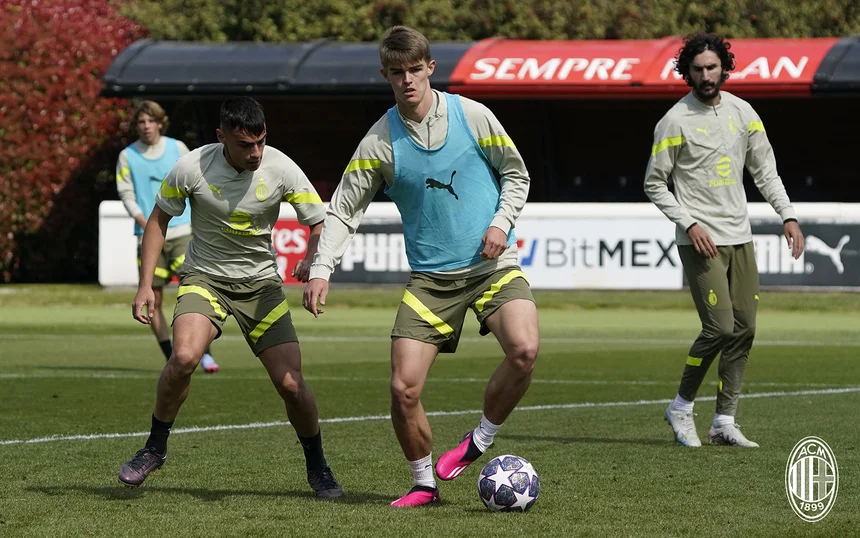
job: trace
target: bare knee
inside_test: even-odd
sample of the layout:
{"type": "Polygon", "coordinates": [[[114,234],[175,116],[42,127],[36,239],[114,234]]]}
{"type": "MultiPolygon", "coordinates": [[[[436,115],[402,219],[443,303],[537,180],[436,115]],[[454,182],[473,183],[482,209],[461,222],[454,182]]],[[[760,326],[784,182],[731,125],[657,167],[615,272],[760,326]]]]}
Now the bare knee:
{"type": "Polygon", "coordinates": [[[300,372],[289,370],[278,380],[274,381],[275,387],[282,399],[287,402],[294,402],[299,400],[301,394],[304,389],[304,382],[303,377],[300,372]]]}
{"type": "Polygon", "coordinates": [[[170,361],[170,367],[175,376],[180,377],[184,377],[192,375],[201,357],[201,354],[188,345],[174,344],[173,351],[170,361]]]}
{"type": "Polygon", "coordinates": [[[539,350],[539,344],[537,340],[532,341],[525,341],[514,346],[508,353],[506,358],[519,374],[523,375],[530,375],[534,369],[539,350]]]}
{"type": "Polygon", "coordinates": [[[414,408],[419,404],[421,391],[417,386],[414,386],[399,378],[393,377],[391,383],[392,406],[402,409],[410,409],[414,408]]]}

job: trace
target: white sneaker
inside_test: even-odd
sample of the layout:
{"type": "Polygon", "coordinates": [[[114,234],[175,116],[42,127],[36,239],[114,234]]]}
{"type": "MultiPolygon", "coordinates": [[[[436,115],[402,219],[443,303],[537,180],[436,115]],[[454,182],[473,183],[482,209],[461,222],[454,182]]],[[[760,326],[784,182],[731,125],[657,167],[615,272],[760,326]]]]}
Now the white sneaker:
{"type": "Polygon", "coordinates": [[[215,373],[219,371],[219,367],[215,360],[209,353],[203,355],[200,363],[205,373],[215,373]]]}
{"type": "Polygon", "coordinates": [[[665,419],[669,424],[673,431],[675,439],[679,444],[689,447],[701,447],[702,445],[695,428],[694,415],[692,412],[687,412],[674,410],[670,407],[666,408],[665,419]]]}
{"type": "Polygon", "coordinates": [[[741,433],[739,424],[728,424],[723,426],[712,426],[708,432],[708,436],[712,444],[721,445],[729,445],[748,448],[758,448],[759,444],[749,440],[741,433]]]}

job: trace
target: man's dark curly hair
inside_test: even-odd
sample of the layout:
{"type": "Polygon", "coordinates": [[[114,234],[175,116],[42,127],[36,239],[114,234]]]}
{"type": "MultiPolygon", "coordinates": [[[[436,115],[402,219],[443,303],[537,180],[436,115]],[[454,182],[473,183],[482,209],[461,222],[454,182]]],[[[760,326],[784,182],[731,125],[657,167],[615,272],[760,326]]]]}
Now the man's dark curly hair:
{"type": "Polygon", "coordinates": [[[722,37],[714,34],[704,33],[698,33],[687,36],[684,40],[684,44],[676,55],[677,61],[675,69],[682,76],[689,86],[693,86],[690,76],[690,67],[694,58],[703,52],[709,50],[715,52],[720,59],[723,71],[722,76],[723,82],[729,78],[729,72],[735,68],[734,54],[730,52],[731,44],[722,37]]]}

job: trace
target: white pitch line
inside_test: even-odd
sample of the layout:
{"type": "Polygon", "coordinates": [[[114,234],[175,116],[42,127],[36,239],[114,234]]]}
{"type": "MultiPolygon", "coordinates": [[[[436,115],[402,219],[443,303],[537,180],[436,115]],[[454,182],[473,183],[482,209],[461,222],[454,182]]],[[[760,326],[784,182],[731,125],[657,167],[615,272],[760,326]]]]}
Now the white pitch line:
{"type": "MultiPolygon", "coordinates": [[[[659,399],[657,400],[645,400],[606,402],[582,402],[576,403],[523,406],[514,409],[519,412],[587,408],[621,407],[653,405],[670,403],[673,399],[659,399]]],[[[0,446],[20,444],[32,444],[65,441],[107,439],[138,437],[146,436],[150,432],[134,432],[130,433],[117,433],[72,435],[68,436],[56,435],[29,439],[9,440],[0,440],[0,446]]],[[[273,422],[258,422],[243,424],[180,428],[172,430],[171,434],[196,433],[219,431],[257,429],[290,425],[288,421],[275,421],[273,422]]],[[[746,394],[739,396],[744,399],[757,399],[762,398],[843,394],[860,392],[860,387],[785,392],[781,391],[746,394]]],[[[334,423],[363,422],[390,419],[390,415],[373,415],[320,419],[319,423],[334,423]]],[[[470,415],[483,413],[479,408],[470,410],[426,412],[428,417],[470,415]]],[[[716,396],[697,398],[698,401],[714,401],[716,396]]]]}
{"type": "MultiPolygon", "coordinates": [[[[101,373],[74,373],[68,372],[54,373],[50,372],[38,373],[0,373],[0,381],[7,379],[25,380],[46,379],[65,379],[152,380],[157,379],[160,371],[153,370],[151,374],[101,373]]],[[[532,379],[531,384],[564,385],[623,386],[661,386],[678,384],[678,380],[599,380],[577,379],[532,379]]],[[[857,384],[839,383],[758,382],[752,381],[743,383],[745,387],[791,387],[814,388],[859,388],[857,384]]],[[[376,383],[390,383],[390,377],[310,376],[303,376],[307,381],[359,383],[369,382],[376,383]]],[[[198,374],[194,379],[206,382],[245,380],[269,381],[265,374],[251,375],[238,375],[221,372],[218,376],[198,374]]],[[[487,383],[489,378],[463,377],[428,377],[427,383],[471,383],[482,384],[487,383]]],[[[706,383],[715,386],[717,382],[706,383]]]]}
{"type": "MultiPolygon", "coordinates": [[[[691,337],[686,339],[654,338],[581,337],[542,337],[540,343],[556,344],[632,345],[690,345],[696,337],[691,333],[691,337]]],[[[73,334],[67,335],[49,334],[0,333],[0,339],[21,340],[92,340],[135,341],[152,340],[152,335],[132,334],[127,335],[111,334],[102,335],[90,334],[73,334]]],[[[778,347],[860,347],[860,339],[855,341],[791,340],[755,340],[755,346],[778,347]]],[[[389,336],[335,336],[310,335],[298,337],[301,342],[378,343],[391,341],[389,336]]],[[[462,337],[459,342],[496,344],[496,339],[489,337],[462,337]]],[[[245,341],[244,337],[236,335],[224,335],[217,341],[245,341]]]]}

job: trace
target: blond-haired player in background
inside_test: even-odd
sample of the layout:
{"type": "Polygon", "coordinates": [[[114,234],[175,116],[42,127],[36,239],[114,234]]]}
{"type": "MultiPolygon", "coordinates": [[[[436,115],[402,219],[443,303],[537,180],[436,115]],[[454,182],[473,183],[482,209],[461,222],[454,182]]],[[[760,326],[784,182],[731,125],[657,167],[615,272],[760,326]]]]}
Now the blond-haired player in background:
{"type": "MultiPolygon", "coordinates": [[[[157,102],[146,100],[136,105],[133,111],[132,120],[138,136],[137,140],[121,151],[116,168],[116,176],[118,193],[128,213],[135,221],[134,232],[138,239],[138,268],[141,264],[140,243],[147,220],[155,205],[155,198],[162,181],[180,157],[188,153],[189,149],[182,141],[166,136],[169,120],[163,108],[157,102]]],[[[166,359],[169,360],[172,350],[169,328],[162,310],[163,288],[182,267],[191,234],[190,208],[186,208],[183,214],[171,220],[164,245],[156,265],[152,287],[155,297],[155,313],[151,321],[151,328],[166,359]]],[[[220,369],[208,347],[200,362],[205,373],[215,373],[220,369]]]]}

